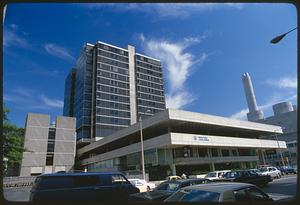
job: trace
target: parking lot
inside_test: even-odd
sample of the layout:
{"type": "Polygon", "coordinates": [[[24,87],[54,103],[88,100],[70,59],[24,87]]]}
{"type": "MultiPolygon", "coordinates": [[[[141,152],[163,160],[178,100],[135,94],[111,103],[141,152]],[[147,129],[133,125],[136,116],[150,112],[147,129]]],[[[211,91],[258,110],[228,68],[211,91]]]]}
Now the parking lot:
{"type": "MultiPolygon", "coordinates": [[[[297,187],[297,175],[293,174],[289,175],[286,175],[279,179],[275,179],[271,182],[269,184],[267,187],[262,188],[266,193],[271,194],[282,194],[286,195],[295,196],[296,195],[297,187]]],[[[4,196],[6,200],[13,201],[28,201],[29,199],[30,189],[32,188],[28,187],[21,187],[19,188],[5,188],[4,191],[4,196]]]]}

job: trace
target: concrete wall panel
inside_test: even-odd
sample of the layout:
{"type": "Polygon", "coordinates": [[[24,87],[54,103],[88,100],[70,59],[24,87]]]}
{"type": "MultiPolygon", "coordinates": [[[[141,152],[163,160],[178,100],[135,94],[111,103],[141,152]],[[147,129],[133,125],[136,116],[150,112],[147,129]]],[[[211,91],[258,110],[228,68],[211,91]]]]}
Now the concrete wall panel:
{"type": "Polygon", "coordinates": [[[63,128],[72,129],[76,129],[76,118],[70,117],[66,117],[58,116],[56,119],[56,128],[63,128]]]}
{"type": "Polygon", "coordinates": [[[74,155],[70,154],[55,154],[54,157],[54,166],[66,166],[68,165],[73,166],[74,164],[74,155]]]}
{"type": "Polygon", "coordinates": [[[74,142],[75,140],[76,142],[75,128],[74,130],[64,129],[56,129],[56,138],[54,139],[59,140],[69,140],[74,142]]]}
{"type": "Polygon", "coordinates": [[[43,128],[39,127],[27,127],[26,129],[25,136],[25,140],[36,139],[48,140],[48,136],[49,128],[47,127],[43,128]]]}
{"type": "Polygon", "coordinates": [[[36,126],[49,127],[50,121],[50,116],[48,115],[41,114],[37,114],[29,113],[27,118],[26,125],[29,126],[36,126]]]}
{"type": "Polygon", "coordinates": [[[73,140],[73,142],[71,141],[55,141],[55,146],[54,150],[55,154],[58,153],[64,153],[73,154],[74,156],[75,150],[75,145],[73,140]]]}
{"type": "Polygon", "coordinates": [[[23,153],[22,167],[23,166],[45,166],[46,162],[46,153],[30,153],[27,152],[23,153]]]}

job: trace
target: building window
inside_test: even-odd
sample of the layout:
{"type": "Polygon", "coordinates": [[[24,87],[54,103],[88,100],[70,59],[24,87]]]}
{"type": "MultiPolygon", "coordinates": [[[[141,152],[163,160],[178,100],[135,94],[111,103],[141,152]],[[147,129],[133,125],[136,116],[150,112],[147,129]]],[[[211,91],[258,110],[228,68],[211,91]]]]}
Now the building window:
{"type": "Polygon", "coordinates": [[[47,148],[47,153],[50,152],[54,152],[54,147],[55,141],[48,141],[47,148]]]}
{"type": "Polygon", "coordinates": [[[237,150],[233,149],[232,152],[233,157],[234,156],[238,156],[238,154],[237,150]]]}
{"type": "Polygon", "coordinates": [[[207,157],[208,155],[207,148],[200,148],[198,149],[199,157],[207,157]]]}
{"type": "Polygon", "coordinates": [[[46,159],[46,166],[50,166],[53,165],[54,157],[54,155],[52,154],[47,154],[46,159]]]}
{"type": "Polygon", "coordinates": [[[49,128],[48,139],[49,140],[55,140],[55,129],[53,128],[49,128]]]}
{"type": "Polygon", "coordinates": [[[218,151],[218,149],[214,148],[212,148],[211,151],[212,157],[218,157],[219,156],[218,151]]]}
{"type": "Polygon", "coordinates": [[[221,151],[222,153],[223,158],[225,156],[229,156],[229,150],[222,149],[221,151]]]}

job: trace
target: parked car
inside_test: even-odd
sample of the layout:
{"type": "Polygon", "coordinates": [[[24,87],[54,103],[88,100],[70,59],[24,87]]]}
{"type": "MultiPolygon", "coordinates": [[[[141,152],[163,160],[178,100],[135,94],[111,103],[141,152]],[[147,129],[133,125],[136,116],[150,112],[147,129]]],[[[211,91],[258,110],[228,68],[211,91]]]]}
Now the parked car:
{"type": "Polygon", "coordinates": [[[80,201],[84,202],[89,201],[121,201],[128,200],[128,196],[131,194],[140,192],[139,189],[132,185],[123,174],[116,172],[107,172],[103,173],[97,172],[84,172],[80,173],[61,173],[47,174],[41,175],[36,178],[31,190],[30,197],[30,201],[38,202],[55,201],[67,201],[65,202],[74,201],[80,201]]]}
{"type": "Polygon", "coordinates": [[[207,173],[208,174],[204,177],[207,179],[211,180],[215,180],[222,179],[224,174],[227,174],[225,173],[232,171],[230,170],[222,170],[218,171],[215,171],[207,173]]]}
{"type": "Polygon", "coordinates": [[[288,168],[283,168],[282,172],[285,174],[297,174],[297,169],[292,168],[290,167],[286,167],[288,168]]]}
{"type": "Polygon", "coordinates": [[[197,184],[207,183],[211,182],[210,180],[201,178],[203,179],[189,179],[173,180],[169,180],[164,182],[159,185],[152,191],[148,192],[144,192],[130,195],[129,200],[132,201],[162,201],[175,192],[181,188],[184,187],[197,184]]]}
{"type": "Polygon", "coordinates": [[[271,183],[272,179],[269,175],[261,175],[257,173],[250,170],[237,170],[235,171],[227,172],[222,180],[222,181],[239,182],[254,184],[254,185],[264,187],[262,186],[266,186],[270,181],[271,183]]]}
{"type": "Polygon", "coordinates": [[[273,199],[269,197],[266,193],[261,190],[254,185],[245,183],[240,183],[229,182],[225,183],[219,183],[203,184],[186,187],[182,188],[163,201],[168,202],[225,202],[256,201],[273,201],[273,199]]]}
{"type": "Polygon", "coordinates": [[[179,176],[170,176],[166,177],[166,180],[176,180],[183,179],[179,176]]]}
{"type": "Polygon", "coordinates": [[[258,169],[250,169],[248,170],[257,174],[261,175],[261,171],[258,169]]]}
{"type": "Polygon", "coordinates": [[[279,170],[275,167],[263,167],[259,169],[262,175],[269,175],[273,178],[281,178],[282,174],[280,170],[279,170]]]}
{"type": "Polygon", "coordinates": [[[139,188],[140,192],[150,191],[151,190],[155,188],[155,184],[150,182],[148,182],[142,179],[128,179],[132,184],[138,188],[139,188]]]}

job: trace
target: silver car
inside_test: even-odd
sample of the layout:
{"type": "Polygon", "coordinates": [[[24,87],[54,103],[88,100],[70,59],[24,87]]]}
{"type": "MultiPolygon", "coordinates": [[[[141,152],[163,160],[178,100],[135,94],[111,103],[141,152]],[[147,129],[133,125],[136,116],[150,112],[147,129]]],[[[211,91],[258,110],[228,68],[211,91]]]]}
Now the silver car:
{"type": "Polygon", "coordinates": [[[242,183],[229,182],[227,183],[220,183],[202,184],[186,187],[183,188],[176,192],[165,200],[167,202],[181,201],[182,202],[223,202],[256,201],[273,201],[273,199],[269,197],[266,193],[261,190],[254,185],[250,184],[242,183]]]}

